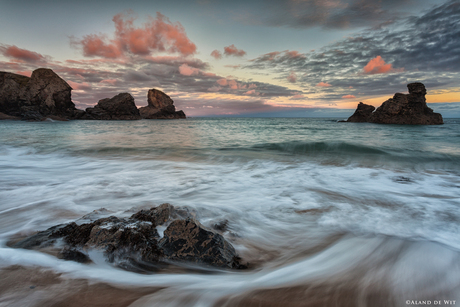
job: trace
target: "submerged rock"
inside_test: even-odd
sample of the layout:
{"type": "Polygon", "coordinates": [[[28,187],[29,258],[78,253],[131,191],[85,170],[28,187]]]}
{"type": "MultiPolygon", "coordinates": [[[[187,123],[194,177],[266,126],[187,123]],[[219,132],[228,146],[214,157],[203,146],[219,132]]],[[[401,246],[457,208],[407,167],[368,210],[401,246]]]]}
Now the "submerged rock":
{"type": "Polygon", "coordinates": [[[434,113],[432,109],[427,106],[425,96],[427,92],[424,85],[421,83],[413,83],[406,85],[408,86],[409,94],[396,93],[393,98],[386,101],[378,108],[373,112],[369,112],[372,106],[360,103],[356,111],[347,121],[350,122],[366,122],[384,124],[399,124],[422,125],[434,125],[443,124],[443,120],[442,115],[438,113],[434,113]]]}
{"type": "Polygon", "coordinates": [[[79,113],[71,99],[71,86],[50,69],[40,68],[32,72],[30,79],[29,77],[7,72],[0,72],[0,112],[10,116],[16,117],[27,120],[42,120],[50,116],[61,119],[68,119],[73,118],[79,113]]]}
{"type": "Polygon", "coordinates": [[[100,100],[97,105],[92,108],[86,108],[86,115],[83,115],[82,119],[112,120],[134,120],[141,119],[140,113],[135,104],[134,99],[129,93],[121,93],[111,98],[107,98],[100,100]]]}
{"type": "Polygon", "coordinates": [[[185,112],[181,111],[176,111],[173,100],[167,95],[163,92],[156,89],[150,89],[147,96],[148,102],[148,106],[139,108],[140,113],[142,118],[149,119],[171,119],[186,118],[185,112]]]}
{"type": "Polygon", "coordinates": [[[181,262],[185,263],[198,264],[230,269],[237,269],[244,268],[233,246],[219,234],[207,229],[194,219],[193,215],[189,210],[182,208],[176,208],[169,204],[165,204],[148,210],[142,210],[127,218],[120,218],[113,216],[99,219],[93,222],[78,225],[74,222],[49,228],[12,245],[12,247],[30,249],[40,249],[52,246],[60,246],[58,257],[79,262],[89,261],[88,252],[94,249],[103,252],[109,262],[128,270],[137,271],[153,271],[168,264],[181,262]],[[165,227],[164,233],[161,237],[157,230],[158,226],[165,227]]]}

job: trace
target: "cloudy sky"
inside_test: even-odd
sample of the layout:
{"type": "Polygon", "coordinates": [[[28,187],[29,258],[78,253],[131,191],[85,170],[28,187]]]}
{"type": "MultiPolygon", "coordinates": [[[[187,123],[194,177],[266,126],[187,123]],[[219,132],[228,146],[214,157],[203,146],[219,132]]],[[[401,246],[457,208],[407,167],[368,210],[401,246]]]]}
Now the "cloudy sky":
{"type": "Polygon", "coordinates": [[[153,88],[162,89],[175,101],[175,105],[189,116],[233,115],[242,116],[348,116],[360,101],[377,106],[397,92],[407,92],[407,83],[418,81],[426,85],[428,91],[427,102],[445,117],[460,117],[460,0],[284,0],[226,1],[222,0],[78,1],[56,1],[0,0],[0,70],[28,75],[38,67],[50,67],[74,88],[72,97],[79,109],[96,104],[98,100],[124,92],[132,93],[139,107],[147,104],[147,90],[153,88]]]}

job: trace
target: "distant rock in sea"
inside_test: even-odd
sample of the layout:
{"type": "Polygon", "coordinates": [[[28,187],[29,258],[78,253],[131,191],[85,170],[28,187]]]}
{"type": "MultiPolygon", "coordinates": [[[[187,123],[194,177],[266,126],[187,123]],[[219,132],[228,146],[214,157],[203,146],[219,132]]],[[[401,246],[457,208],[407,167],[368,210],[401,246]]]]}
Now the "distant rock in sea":
{"type": "Polygon", "coordinates": [[[159,90],[155,89],[150,89],[147,95],[148,105],[139,109],[142,118],[147,119],[171,119],[186,118],[185,112],[181,111],[176,111],[173,100],[167,95],[163,92],[159,90]]]}
{"type": "Polygon", "coordinates": [[[52,251],[60,258],[80,262],[90,262],[89,252],[94,249],[102,251],[108,261],[124,269],[132,271],[154,271],[175,263],[198,264],[229,269],[245,269],[245,265],[240,264],[240,260],[233,246],[220,234],[214,231],[207,229],[196,220],[188,208],[173,207],[169,204],[162,204],[161,206],[139,211],[128,218],[120,218],[113,216],[93,220],[93,215],[97,215],[97,211],[84,217],[89,223],[71,223],[54,226],[10,245],[15,248],[34,249],[52,251]],[[160,229],[164,230],[161,236],[158,230],[160,229]]]}
{"type": "Polygon", "coordinates": [[[50,116],[56,120],[64,120],[77,117],[84,111],[77,110],[71,99],[71,92],[72,88],[66,82],[50,69],[40,68],[33,72],[30,78],[26,76],[5,72],[0,72],[0,112],[12,117],[28,120],[43,120],[50,116]]]}
{"type": "Polygon", "coordinates": [[[346,122],[364,122],[384,124],[397,124],[420,125],[436,125],[443,124],[443,120],[442,115],[438,113],[434,113],[432,109],[427,106],[425,96],[427,92],[424,85],[421,83],[412,83],[407,85],[409,90],[409,94],[396,93],[393,98],[386,101],[374,111],[374,107],[360,102],[355,113],[346,122]]]}
{"type": "Polygon", "coordinates": [[[89,108],[85,111],[77,109],[71,99],[71,86],[50,69],[40,68],[33,72],[30,78],[22,75],[6,72],[0,72],[0,120],[5,119],[13,120],[18,119],[33,121],[39,121],[47,119],[58,120],[80,119],[101,120],[123,120],[154,119],[169,119],[186,118],[184,111],[176,111],[173,101],[167,94],[155,89],[148,90],[148,106],[138,109],[135,104],[134,99],[129,93],[121,93],[113,97],[100,100],[96,106],[89,108]]]}
{"type": "Polygon", "coordinates": [[[137,120],[141,118],[139,111],[135,104],[134,99],[131,94],[127,93],[121,93],[111,98],[106,98],[99,101],[96,106],[86,109],[86,114],[81,118],[84,119],[109,120],[137,120]]]}

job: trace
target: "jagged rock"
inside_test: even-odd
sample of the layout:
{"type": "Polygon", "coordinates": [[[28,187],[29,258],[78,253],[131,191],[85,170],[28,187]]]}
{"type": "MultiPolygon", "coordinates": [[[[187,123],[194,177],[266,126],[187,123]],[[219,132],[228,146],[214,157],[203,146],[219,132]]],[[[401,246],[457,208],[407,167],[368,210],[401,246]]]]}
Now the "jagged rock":
{"type": "Polygon", "coordinates": [[[0,112],[0,120],[20,120],[21,118],[19,117],[8,115],[4,113],[0,112]]]}
{"type": "Polygon", "coordinates": [[[66,119],[73,118],[77,110],[71,99],[71,92],[72,88],[66,82],[50,69],[40,68],[32,72],[31,78],[24,76],[6,72],[0,72],[0,112],[13,116],[28,120],[41,120],[48,116],[55,116],[66,119]]]}
{"type": "Polygon", "coordinates": [[[163,92],[155,89],[150,89],[147,96],[148,106],[139,108],[140,113],[142,118],[149,119],[169,119],[186,118],[185,112],[181,111],[176,111],[173,100],[167,95],[163,92]]]}
{"type": "MultiPolygon", "coordinates": [[[[438,113],[434,113],[432,109],[427,106],[425,96],[427,92],[424,85],[421,83],[412,83],[407,85],[409,90],[409,94],[396,93],[394,97],[386,101],[365,119],[365,115],[369,113],[361,113],[360,122],[366,122],[384,124],[400,124],[423,125],[434,125],[443,124],[443,120],[442,115],[438,113]]],[[[355,113],[346,121],[351,122],[357,122],[355,115],[360,109],[366,106],[366,108],[371,107],[360,103],[355,113]]]]}
{"type": "Polygon", "coordinates": [[[53,246],[60,247],[58,258],[83,262],[89,261],[88,251],[95,249],[102,251],[106,257],[107,261],[125,269],[135,271],[153,271],[168,264],[181,262],[206,265],[231,269],[239,269],[244,268],[232,245],[219,234],[207,229],[194,219],[193,213],[185,208],[176,208],[169,204],[164,204],[158,207],[139,211],[128,218],[120,218],[112,216],[79,225],[74,222],[68,224],[55,226],[11,245],[17,248],[36,249],[49,248],[53,246]],[[165,227],[163,237],[158,233],[157,226],[165,227]]]}
{"type": "Polygon", "coordinates": [[[363,104],[365,103],[360,102],[357,107],[355,113],[346,121],[351,122],[367,122],[369,117],[375,109],[375,107],[371,105],[363,104]]]}
{"type": "Polygon", "coordinates": [[[114,120],[134,120],[141,119],[139,112],[135,104],[134,99],[129,93],[121,93],[111,98],[106,98],[99,101],[95,107],[86,109],[86,114],[81,117],[83,119],[114,120]]]}

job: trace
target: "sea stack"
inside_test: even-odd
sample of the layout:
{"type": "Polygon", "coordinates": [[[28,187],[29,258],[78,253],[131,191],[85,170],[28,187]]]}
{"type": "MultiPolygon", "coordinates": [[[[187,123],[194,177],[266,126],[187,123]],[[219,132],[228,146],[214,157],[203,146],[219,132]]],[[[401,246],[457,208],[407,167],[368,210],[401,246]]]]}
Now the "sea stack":
{"type": "Polygon", "coordinates": [[[173,119],[186,118],[185,112],[181,111],[176,111],[173,100],[167,95],[163,92],[159,90],[155,89],[149,89],[147,96],[148,105],[144,107],[139,108],[139,111],[142,118],[147,119],[173,119]]]}
{"type": "Polygon", "coordinates": [[[5,72],[0,72],[0,112],[13,117],[28,120],[42,120],[46,118],[59,119],[64,120],[77,117],[84,111],[77,110],[71,99],[71,86],[50,69],[40,68],[33,72],[30,78],[26,76],[5,72]]]}
{"type": "Polygon", "coordinates": [[[410,94],[395,93],[394,97],[382,103],[383,104],[374,111],[375,112],[369,111],[375,107],[360,102],[356,111],[346,122],[364,122],[384,124],[422,125],[436,125],[443,124],[443,120],[442,115],[438,113],[434,113],[432,109],[427,106],[425,96],[427,92],[425,86],[421,83],[412,83],[407,85],[410,94]]]}
{"type": "Polygon", "coordinates": [[[106,98],[99,101],[96,106],[86,109],[86,113],[82,119],[110,120],[137,120],[141,119],[139,111],[135,104],[134,99],[131,94],[127,93],[121,93],[111,98],[106,98]]]}

